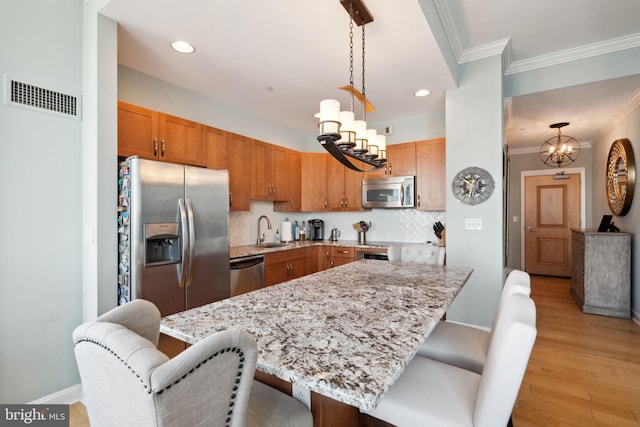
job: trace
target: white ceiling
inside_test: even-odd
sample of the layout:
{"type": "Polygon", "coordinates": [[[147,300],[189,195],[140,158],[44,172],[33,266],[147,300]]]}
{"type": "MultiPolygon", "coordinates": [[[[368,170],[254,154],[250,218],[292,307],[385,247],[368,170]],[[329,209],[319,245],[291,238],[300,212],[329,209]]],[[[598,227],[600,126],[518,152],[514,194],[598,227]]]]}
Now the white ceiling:
{"type": "MultiPolygon", "coordinates": [[[[242,110],[305,133],[314,133],[317,121],[313,116],[321,99],[336,98],[348,106],[349,96],[337,87],[349,84],[349,16],[337,0],[192,0],[185,2],[170,0],[111,0],[101,13],[119,23],[118,62],[123,65],[201,94],[242,110]],[[188,40],[196,46],[195,54],[183,55],[172,51],[168,45],[175,39],[188,40]]],[[[507,46],[510,73],[535,62],[554,61],[602,44],[610,46],[613,41],[624,40],[626,47],[640,45],[640,2],[636,0],[617,0],[611,3],[600,0],[393,0],[364,0],[375,21],[366,26],[366,94],[377,110],[366,117],[369,122],[382,122],[444,110],[445,92],[456,85],[428,24],[422,5],[437,5],[438,17],[431,17],[444,25],[450,48],[460,63],[507,46]],[[413,91],[425,87],[433,92],[426,98],[414,98],[413,91]]],[[[511,148],[536,147],[556,132],[547,125],[565,120],[572,123],[562,131],[587,144],[602,127],[621,113],[640,87],[640,75],[608,81],[516,97],[510,100],[507,141],[511,148]]],[[[361,28],[354,29],[354,86],[361,90],[361,28]]]]}

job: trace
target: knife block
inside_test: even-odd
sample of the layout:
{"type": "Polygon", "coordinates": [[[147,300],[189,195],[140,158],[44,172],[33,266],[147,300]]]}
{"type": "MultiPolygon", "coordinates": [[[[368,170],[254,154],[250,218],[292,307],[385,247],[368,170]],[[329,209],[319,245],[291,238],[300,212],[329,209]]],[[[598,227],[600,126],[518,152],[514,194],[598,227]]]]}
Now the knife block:
{"type": "Polygon", "coordinates": [[[438,246],[441,247],[445,247],[446,245],[446,230],[444,230],[441,232],[441,236],[438,241],[438,246]]]}

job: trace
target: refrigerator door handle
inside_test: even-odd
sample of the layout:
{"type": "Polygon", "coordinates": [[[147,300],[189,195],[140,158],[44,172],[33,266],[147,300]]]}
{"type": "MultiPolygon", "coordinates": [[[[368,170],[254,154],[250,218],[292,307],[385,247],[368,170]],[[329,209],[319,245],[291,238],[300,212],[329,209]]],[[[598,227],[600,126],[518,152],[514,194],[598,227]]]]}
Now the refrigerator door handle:
{"type": "Polygon", "coordinates": [[[186,286],[190,286],[192,282],[192,275],[195,253],[195,225],[193,208],[191,199],[187,198],[186,201],[188,226],[189,234],[188,262],[187,275],[186,286]]]}
{"type": "Polygon", "coordinates": [[[178,203],[181,226],[181,261],[179,265],[179,287],[184,287],[187,279],[188,257],[188,250],[190,245],[188,232],[189,228],[187,221],[187,214],[185,206],[185,200],[182,198],[178,198],[178,203]]]}

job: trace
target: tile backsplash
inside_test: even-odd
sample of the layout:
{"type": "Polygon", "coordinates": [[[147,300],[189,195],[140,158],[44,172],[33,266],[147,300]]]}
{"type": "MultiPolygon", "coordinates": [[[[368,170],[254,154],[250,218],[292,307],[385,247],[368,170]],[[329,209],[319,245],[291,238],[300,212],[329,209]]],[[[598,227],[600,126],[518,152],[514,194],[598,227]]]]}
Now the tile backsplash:
{"type": "Polygon", "coordinates": [[[262,215],[266,215],[272,223],[272,229],[268,230],[263,220],[262,231],[265,235],[265,241],[270,242],[274,240],[275,232],[287,218],[292,222],[297,220],[299,224],[310,219],[322,219],[325,223],[325,239],[328,239],[331,228],[338,228],[342,234],[339,240],[357,240],[357,231],[352,227],[354,223],[361,221],[371,222],[371,227],[366,235],[367,241],[404,242],[416,242],[437,241],[432,226],[437,220],[446,225],[446,211],[425,212],[414,209],[374,209],[361,212],[319,212],[291,213],[273,212],[273,202],[252,201],[250,212],[230,212],[230,246],[237,246],[255,244],[257,239],[257,220],[262,215]]]}

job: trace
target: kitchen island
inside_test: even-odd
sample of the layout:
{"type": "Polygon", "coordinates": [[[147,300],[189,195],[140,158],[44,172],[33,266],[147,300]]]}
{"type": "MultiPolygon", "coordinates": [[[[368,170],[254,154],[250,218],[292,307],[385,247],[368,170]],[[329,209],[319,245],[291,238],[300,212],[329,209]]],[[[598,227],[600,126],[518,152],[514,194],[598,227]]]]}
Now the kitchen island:
{"type": "MultiPolygon", "coordinates": [[[[395,381],[466,282],[472,271],[469,267],[437,266],[371,260],[361,260],[296,279],[162,318],[161,332],[192,344],[218,331],[231,328],[247,329],[256,338],[259,349],[257,370],[352,407],[366,410],[374,408],[382,396],[395,381]]],[[[325,416],[324,425],[331,425],[325,416]]]]}

